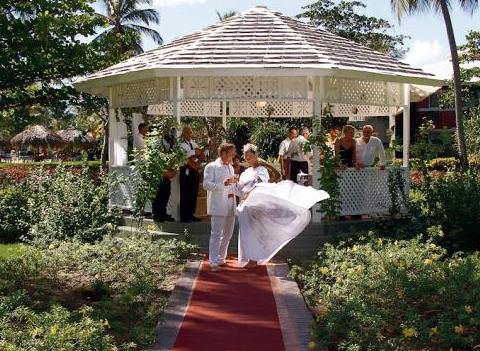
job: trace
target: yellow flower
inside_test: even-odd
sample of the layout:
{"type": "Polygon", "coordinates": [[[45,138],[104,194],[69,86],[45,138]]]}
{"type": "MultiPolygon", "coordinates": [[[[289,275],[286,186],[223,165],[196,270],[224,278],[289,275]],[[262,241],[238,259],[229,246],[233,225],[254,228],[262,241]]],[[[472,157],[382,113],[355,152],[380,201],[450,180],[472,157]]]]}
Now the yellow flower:
{"type": "Polygon", "coordinates": [[[419,335],[415,328],[411,327],[408,327],[403,329],[403,335],[407,338],[408,338],[419,335]]]}
{"type": "Polygon", "coordinates": [[[54,335],[57,334],[57,333],[59,329],[58,325],[55,324],[51,326],[50,329],[50,333],[54,335]]]}
{"type": "Polygon", "coordinates": [[[352,251],[355,252],[357,252],[359,248],[357,247],[359,246],[355,245],[352,247],[352,251]]]}
{"type": "Polygon", "coordinates": [[[464,308],[467,313],[472,313],[473,309],[472,306],[468,305],[467,304],[464,308]]]}
{"type": "Polygon", "coordinates": [[[425,265],[432,265],[433,261],[432,259],[425,259],[424,262],[425,265]]]}
{"type": "Polygon", "coordinates": [[[430,336],[440,335],[439,334],[438,327],[433,327],[430,330],[430,334],[429,332],[430,336]]]}
{"type": "Polygon", "coordinates": [[[324,274],[322,275],[327,275],[329,272],[329,268],[327,267],[321,267],[320,269],[320,273],[324,274]]]}
{"type": "Polygon", "coordinates": [[[312,350],[317,348],[317,345],[314,341],[310,341],[308,344],[308,348],[312,350]]]}
{"type": "Polygon", "coordinates": [[[383,240],[384,239],[380,238],[378,239],[377,240],[377,244],[381,246],[383,244],[383,240]]]}
{"type": "Polygon", "coordinates": [[[464,326],[460,324],[461,325],[458,325],[454,327],[454,331],[455,333],[460,335],[464,333],[465,331],[465,330],[464,326]]]}
{"type": "Polygon", "coordinates": [[[147,225],[146,229],[150,231],[154,231],[158,228],[153,224],[148,224],[150,225],[147,225]]]}

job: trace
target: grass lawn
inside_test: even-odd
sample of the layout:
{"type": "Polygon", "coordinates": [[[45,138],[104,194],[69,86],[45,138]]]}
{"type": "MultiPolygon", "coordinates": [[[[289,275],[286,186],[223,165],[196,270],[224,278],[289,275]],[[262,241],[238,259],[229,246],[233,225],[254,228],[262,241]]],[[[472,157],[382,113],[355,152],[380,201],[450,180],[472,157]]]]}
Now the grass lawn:
{"type": "Polygon", "coordinates": [[[6,258],[10,257],[17,256],[24,252],[24,245],[19,243],[14,243],[10,244],[0,244],[0,259],[2,258],[6,258]]]}

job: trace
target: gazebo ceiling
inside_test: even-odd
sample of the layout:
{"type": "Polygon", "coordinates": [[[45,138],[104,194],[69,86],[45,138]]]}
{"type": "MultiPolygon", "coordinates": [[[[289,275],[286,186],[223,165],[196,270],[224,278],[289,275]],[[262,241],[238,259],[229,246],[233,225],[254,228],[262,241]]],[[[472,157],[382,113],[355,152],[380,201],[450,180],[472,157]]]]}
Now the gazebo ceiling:
{"type": "Polygon", "coordinates": [[[201,30],[102,70],[80,79],[75,84],[77,89],[91,93],[105,95],[105,88],[109,86],[159,77],[192,76],[327,76],[432,85],[442,85],[443,81],[437,79],[433,76],[387,55],[355,43],[351,41],[261,6],[249,10],[201,30]]]}

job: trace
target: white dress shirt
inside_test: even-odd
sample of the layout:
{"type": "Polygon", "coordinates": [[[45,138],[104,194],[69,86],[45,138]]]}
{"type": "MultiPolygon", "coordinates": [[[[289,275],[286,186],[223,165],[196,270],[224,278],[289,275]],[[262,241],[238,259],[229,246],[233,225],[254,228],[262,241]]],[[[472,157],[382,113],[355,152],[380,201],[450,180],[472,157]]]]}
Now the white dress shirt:
{"type": "Polygon", "coordinates": [[[140,150],[144,148],[146,143],[145,141],[145,137],[141,134],[139,132],[136,136],[136,138],[134,140],[134,145],[137,150],[140,150]]]}
{"type": "Polygon", "coordinates": [[[191,140],[190,141],[182,140],[179,146],[186,154],[188,159],[189,158],[196,155],[195,154],[195,149],[199,148],[198,144],[195,141],[191,140]]]}
{"type": "Polygon", "coordinates": [[[280,145],[278,155],[280,156],[284,156],[287,151],[290,144],[292,140],[288,137],[282,141],[280,145]]]}
{"type": "Polygon", "coordinates": [[[305,153],[303,149],[305,144],[308,142],[306,138],[301,135],[295,139],[291,141],[285,154],[284,157],[288,158],[293,161],[301,162],[308,161],[310,157],[310,153],[305,153]]]}
{"type": "Polygon", "coordinates": [[[233,166],[229,164],[227,165],[223,164],[219,157],[216,161],[211,162],[205,167],[204,172],[203,186],[206,191],[207,189],[207,214],[214,216],[227,216],[232,203],[235,201],[235,197],[229,195],[237,193],[234,184],[226,186],[224,183],[225,180],[234,176],[234,171],[233,166]]]}
{"type": "Polygon", "coordinates": [[[379,166],[385,166],[386,162],[386,157],[385,152],[382,141],[378,137],[371,136],[367,144],[362,138],[356,139],[356,159],[367,167],[373,166],[376,156],[380,157],[379,158],[379,166]]]}

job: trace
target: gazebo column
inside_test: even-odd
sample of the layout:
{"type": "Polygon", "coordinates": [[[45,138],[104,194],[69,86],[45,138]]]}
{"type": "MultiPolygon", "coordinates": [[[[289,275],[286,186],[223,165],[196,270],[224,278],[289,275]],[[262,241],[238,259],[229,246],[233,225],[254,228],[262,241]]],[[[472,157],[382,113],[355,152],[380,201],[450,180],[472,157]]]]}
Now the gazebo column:
{"type": "Polygon", "coordinates": [[[403,167],[409,167],[409,157],[410,135],[410,84],[404,84],[404,92],[403,115],[403,167]]]}
{"type": "MultiPolygon", "coordinates": [[[[227,131],[227,117],[226,113],[227,113],[226,105],[226,101],[223,101],[222,104],[222,126],[224,131],[227,131]]],[[[223,142],[226,142],[226,139],[224,135],[223,142]]]]}
{"type": "Polygon", "coordinates": [[[109,121],[108,125],[109,129],[108,148],[108,164],[111,166],[115,166],[115,139],[118,139],[117,132],[116,123],[117,123],[116,119],[115,108],[113,108],[113,91],[112,87],[109,87],[109,121]]]}
{"type": "Polygon", "coordinates": [[[181,77],[177,76],[173,78],[173,96],[174,100],[173,105],[173,115],[176,119],[177,125],[178,126],[177,131],[177,137],[180,137],[182,131],[181,128],[181,101],[182,97],[181,90],[181,77]]]}
{"type": "MultiPolygon", "coordinates": [[[[315,124],[321,120],[322,108],[322,98],[324,94],[323,84],[323,78],[319,77],[315,77],[313,90],[314,94],[313,117],[314,127],[315,129],[315,124]]],[[[317,145],[313,145],[312,148],[313,155],[312,166],[312,186],[316,189],[320,189],[320,179],[321,175],[320,168],[320,156],[319,149],[317,145]]],[[[319,223],[321,220],[320,205],[316,204],[312,210],[312,221],[315,223],[319,223]]],[[[316,133],[317,129],[312,132],[316,133]]]]}

